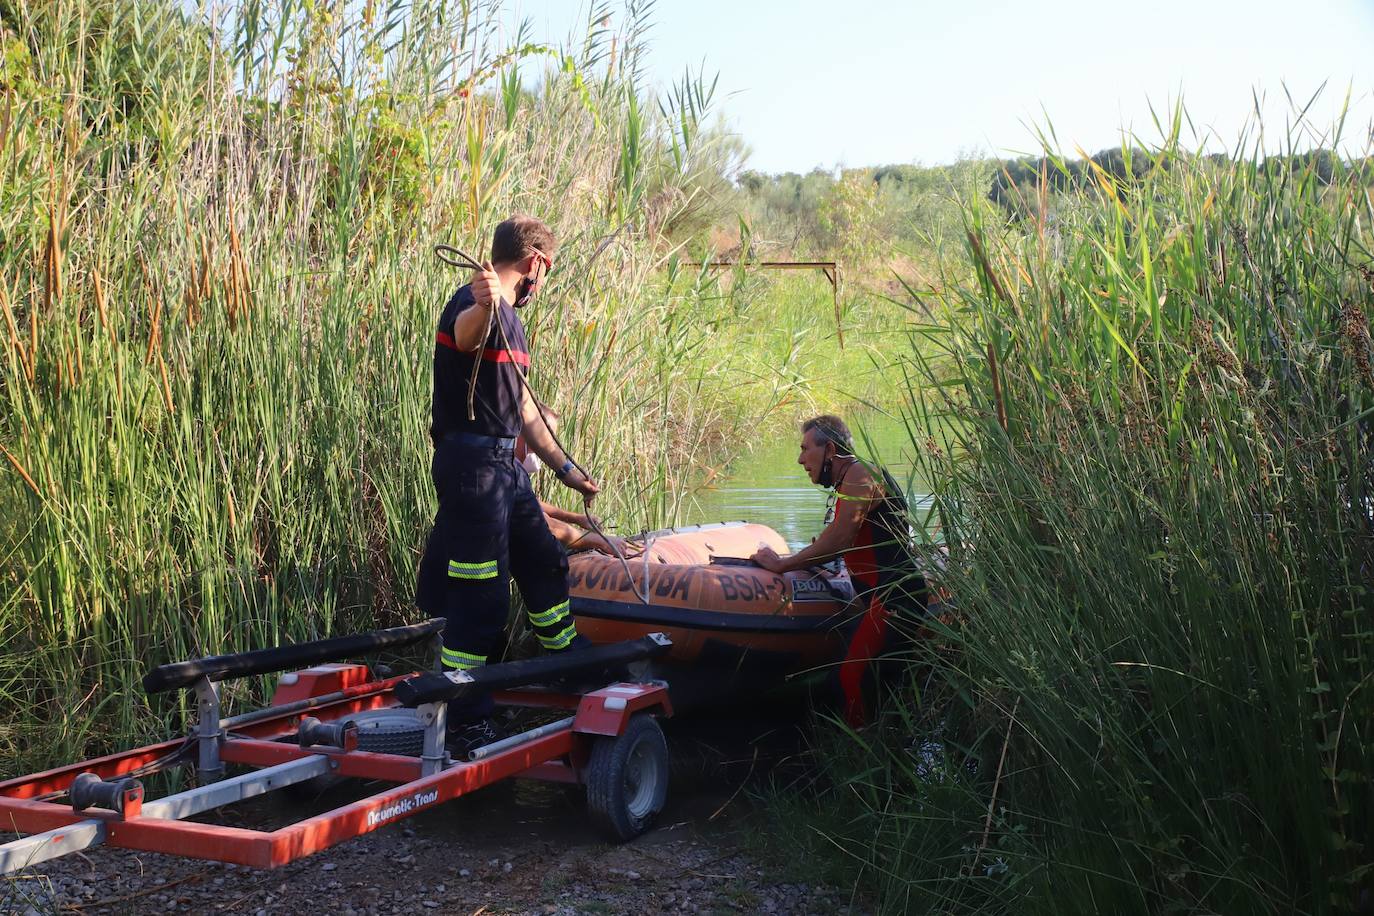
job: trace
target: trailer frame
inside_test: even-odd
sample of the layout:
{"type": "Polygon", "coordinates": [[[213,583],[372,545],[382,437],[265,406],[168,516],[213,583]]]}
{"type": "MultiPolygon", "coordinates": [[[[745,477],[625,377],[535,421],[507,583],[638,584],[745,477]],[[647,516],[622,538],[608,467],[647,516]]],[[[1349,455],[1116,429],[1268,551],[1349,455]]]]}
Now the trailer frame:
{"type": "Polygon", "coordinates": [[[334,661],[368,645],[400,646],[428,640],[437,647],[442,621],[432,621],[388,643],[388,631],[162,666],[144,679],[150,690],[186,687],[196,695],[197,722],[185,738],[157,743],[0,782],[0,828],[26,835],[0,846],[0,875],[101,844],[269,869],[279,867],[511,777],[577,784],[585,781],[595,742],[620,740],[634,716],[670,717],[672,710],[665,683],[617,681],[579,692],[532,685],[659,655],[672,645],[660,634],[640,640],[492,666],[476,671],[377,677],[364,665],[321,664],[281,676],[272,707],[223,719],[218,680],[286,669],[302,659],[334,661]],[[189,820],[213,810],[326,775],[377,781],[389,785],[364,797],[271,831],[189,820]],[[447,702],[477,692],[490,692],[496,704],[572,713],[474,750],[468,760],[454,760],[444,750],[447,702]],[[359,750],[353,716],[373,710],[411,708],[425,729],[421,756],[359,750]],[[193,756],[199,780],[195,787],[149,801],[139,777],[185,763],[193,756]]]}

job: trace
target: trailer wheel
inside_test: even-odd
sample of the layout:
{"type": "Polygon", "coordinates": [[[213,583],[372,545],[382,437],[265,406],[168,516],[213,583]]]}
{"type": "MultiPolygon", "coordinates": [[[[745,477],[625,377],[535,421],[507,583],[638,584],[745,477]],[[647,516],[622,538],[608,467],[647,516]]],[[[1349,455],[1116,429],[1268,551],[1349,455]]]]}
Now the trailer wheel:
{"type": "Polygon", "coordinates": [[[358,750],[364,751],[418,757],[422,755],[425,727],[413,709],[384,708],[359,712],[348,718],[357,725],[358,733],[358,750]]]}
{"type": "MultiPolygon", "coordinates": [[[[382,708],[362,711],[348,717],[357,727],[358,750],[417,757],[422,756],[425,727],[412,709],[382,708]]],[[[299,801],[311,801],[346,781],[346,777],[330,774],[323,774],[288,786],[283,790],[287,795],[299,801]]]]}
{"type": "Polygon", "coordinates": [[[643,713],[633,716],[621,737],[597,737],[592,747],[586,778],[588,807],[592,820],[600,831],[614,841],[621,842],[630,840],[646,831],[665,804],[668,785],[669,765],[666,741],[658,724],[652,716],[643,713]]]}

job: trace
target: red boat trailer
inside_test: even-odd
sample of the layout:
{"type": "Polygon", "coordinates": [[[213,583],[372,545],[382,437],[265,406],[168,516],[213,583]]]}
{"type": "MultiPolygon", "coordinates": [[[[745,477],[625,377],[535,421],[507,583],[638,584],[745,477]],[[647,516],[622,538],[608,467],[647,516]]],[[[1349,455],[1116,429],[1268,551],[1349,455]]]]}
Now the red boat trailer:
{"type": "Polygon", "coordinates": [[[591,819],[614,840],[627,840],[646,830],[665,802],[668,770],[666,744],[656,719],[672,714],[665,683],[618,682],[585,692],[562,692],[530,685],[571,678],[585,678],[665,653],[672,644],[662,635],[460,672],[376,677],[364,665],[335,663],[366,652],[432,643],[437,659],[442,621],[160,666],[143,678],[146,690],[194,689],[199,721],[186,737],[0,782],[0,828],[27,835],[0,846],[0,875],[100,844],[266,868],[284,865],[511,776],[586,785],[591,819]],[[354,778],[391,784],[372,795],[275,830],[262,831],[187,820],[213,809],[320,778],[354,778]],[[453,760],[445,750],[447,702],[477,693],[492,693],[497,705],[528,707],[570,714],[471,751],[468,760],[453,760]],[[303,664],[313,666],[280,676],[271,707],[221,719],[218,682],[227,678],[286,671],[303,664]],[[185,763],[194,750],[198,785],[154,801],[146,798],[139,777],[185,763]],[[363,745],[411,740],[407,753],[369,750],[363,745]],[[226,765],[246,770],[226,777],[226,765]]]}

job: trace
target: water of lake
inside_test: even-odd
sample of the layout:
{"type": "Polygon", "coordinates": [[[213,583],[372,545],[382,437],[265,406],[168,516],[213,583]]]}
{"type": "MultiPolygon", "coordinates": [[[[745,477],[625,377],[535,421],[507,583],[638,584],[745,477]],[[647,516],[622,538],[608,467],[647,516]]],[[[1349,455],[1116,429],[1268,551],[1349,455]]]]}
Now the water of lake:
{"type": "MultiPolygon", "coordinates": [[[[731,464],[727,478],[717,479],[712,487],[698,490],[694,499],[687,502],[683,512],[683,523],[690,524],[735,520],[745,520],[765,524],[775,529],[795,550],[811,542],[823,526],[828,491],[812,484],[798,462],[800,432],[784,432],[762,442],[731,464]]],[[[870,412],[849,420],[860,456],[871,457],[887,467],[897,481],[908,487],[908,498],[914,510],[930,503],[923,480],[913,480],[912,444],[906,428],[900,420],[870,412]]]]}

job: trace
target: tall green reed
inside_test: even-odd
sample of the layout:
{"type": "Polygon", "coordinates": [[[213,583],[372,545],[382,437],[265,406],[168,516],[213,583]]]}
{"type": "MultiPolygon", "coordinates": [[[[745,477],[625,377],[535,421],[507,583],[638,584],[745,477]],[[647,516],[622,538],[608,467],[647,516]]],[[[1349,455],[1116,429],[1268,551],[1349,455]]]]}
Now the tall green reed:
{"type": "MultiPolygon", "coordinates": [[[[1128,177],[1097,172],[1095,188],[1079,195],[1050,194],[1047,181],[1019,189],[1027,205],[1011,218],[975,200],[967,208],[968,258],[949,261],[940,292],[913,291],[927,320],[910,349],[912,448],[933,488],[949,559],[940,577],[954,608],[920,646],[905,701],[853,754],[857,775],[841,774],[839,795],[862,800],[833,831],[879,880],[883,906],[894,910],[1054,912],[1340,912],[1357,910],[1369,893],[1369,780],[1374,748],[1364,740],[1374,703],[1369,572],[1374,565],[1369,418],[1374,396],[1367,315],[1374,301],[1370,187],[1340,164],[1327,176],[1310,160],[1267,157],[1255,132],[1229,157],[1207,157],[1184,148],[1178,109],[1161,142],[1142,155],[1127,148],[1128,177]],[[944,745],[922,749],[922,736],[938,735],[944,745]]],[[[1067,169],[1050,151],[1045,169],[1067,169]]]]}
{"type": "MultiPolygon", "coordinates": [[[[664,324],[686,321],[693,299],[658,295],[648,279],[673,243],[658,233],[627,164],[653,172],[661,188],[692,181],[664,164],[681,125],[652,119],[628,59],[644,24],[631,18],[613,34],[594,21],[573,51],[500,39],[496,21],[446,2],[253,2],[238,4],[218,23],[187,22],[174,3],[155,0],[4,6],[3,25],[33,43],[31,80],[3,88],[4,138],[0,146],[0,468],[0,749],[9,773],[163,732],[177,710],[139,694],[137,675],[156,662],[410,620],[413,573],[432,512],[426,435],[433,325],[439,306],[465,278],[439,265],[429,250],[438,241],[482,251],[494,221],[515,210],[540,214],[563,239],[559,270],[530,316],[536,390],[565,416],[566,440],[608,488],[597,508],[630,529],[670,520],[673,507],[662,495],[689,473],[707,427],[732,423],[658,344],[664,324]],[[637,122],[633,161],[621,154],[630,122],[637,122]]],[[[261,697],[244,684],[234,698],[261,697]]]]}

